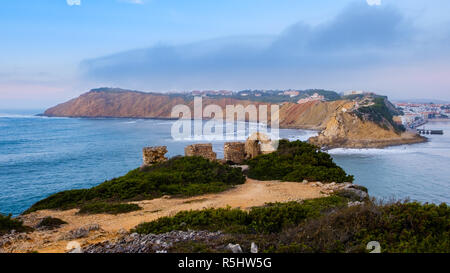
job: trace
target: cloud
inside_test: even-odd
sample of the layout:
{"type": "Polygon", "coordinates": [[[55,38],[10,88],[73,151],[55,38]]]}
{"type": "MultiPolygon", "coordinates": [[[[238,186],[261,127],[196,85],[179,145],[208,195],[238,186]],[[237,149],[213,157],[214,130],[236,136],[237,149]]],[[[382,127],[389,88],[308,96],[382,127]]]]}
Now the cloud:
{"type": "Polygon", "coordinates": [[[376,5],[378,6],[381,5],[381,0],[367,0],[367,4],[371,6],[376,5]]]}
{"type": "Polygon", "coordinates": [[[81,4],[81,0],[66,0],[67,4],[67,5],[72,6],[80,6],[81,4]]]}
{"type": "MultiPolygon", "coordinates": [[[[157,45],[149,48],[122,52],[113,55],[82,61],[81,71],[86,80],[97,83],[114,85],[146,90],[165,91],[173,89],[216,88],[286,88],[302,86],[330,88],[364,88],[373,86],[382,88],[383,68],[406,67],[410,64],[419,65],[421,61],[447,58],[448,47],[442,45],[435,40],[425,39],[422,30],[415,29],[398,10],[391,7],[376,7],[362,3],[350,5],[334,18],[318,26],[312,26],[300,22],[289,27],[277,36],[271,37],[254,36],[250,37],[232,37],[207,41],[202,41],[186,45],[157,45]],[[361,82],[354,75],[360,75],[361,82]]],[[[401,68],[392,70],[400,74],[401,68]]],[[[412,86],[413,80],[405,81],[412,86]]]]}

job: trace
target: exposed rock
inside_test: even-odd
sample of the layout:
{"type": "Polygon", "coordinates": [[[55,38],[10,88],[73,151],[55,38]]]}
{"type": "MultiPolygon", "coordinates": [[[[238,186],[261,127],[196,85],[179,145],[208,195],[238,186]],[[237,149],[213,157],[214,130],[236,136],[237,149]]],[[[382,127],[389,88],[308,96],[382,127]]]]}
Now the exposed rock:
{"type": "Polygon", "coordinates": [[[347,203],[348,207],[350,207],[362,205],[364,204],[364,202],[356,201],[351,201],[347,203]]]}
{"type": "Polygon", "coordinates": [[[241,246],[238,244],[232,244],[230,243],[226,246],[226,250],[228,250],[232,252],[233,253],[241,253],[243,252],[241,246]]]}
{"type": "Polygon", "coordinates": [[[233,165],[230,167],[237,168],[241,168],[242,171],[245,172],[249,170],[249,166],[247,165],[233,165]]]}
{"type": "Polygon", "coordinates": [[[88,246],[82,250],[85,253],[167,253],[173,245],[173,244],[178,242],[193,241],[213,240],[223,236],[221,232],[195,231],[172,231],[170,232],[156,235],[152,234],[145,235],[134,233],[126,235],[115,241],[108,241],[88,246]]]}
{"type": "Polygon", "coordinates": [[[128,231],[122,228],[120,229],[119,229],[117,233],[123,235],[128,234],[128,231]]]}
{"type": "Polygon", "coordinates": [[[346,191],[349,191],[353,193],[359,197],[360,201],[362,201],[368,197],[368,193],[365,192],[361,190],[353,188],[347,188],[346,191]]]}
{"type": "Polygon", "coordinates": [[[89,234],[89,230],[88,230],[84,228],[79,228],[70,231],[62,237],[64,238],[62,239],[69,240],[78,239],[87,237],[89,234]]]}
{"type": "Polygon", "coordinates": [[[226,142],[224,145],[224,158],[225,162],[231,162],[237,164],[242,164],[245,159],[245,143],[241,142],[226,142]]]}
{"type": "Polygon", "coordinates": [[[356,102],[347,102],[338,109],[329,119],[324,130],[316,137],[312,137],[307,141],[314,145],[328,149],[341,147],[354,148],[380,148],[388,146],[406,144],[418,143],[426,141],[426,139],[416,134],[408,132],[399,133],[393,127],[387,120],[383,120],[378,124],[372,121],[363,119],[353,112],[358,107],[356,102]]]}
{"type": "Polygon", "coordinates": [[[203,157],[212,161],[215,161],[217,156],[215,152],[213,151],[212,144],[210,143],[208,144],[196,144],[190,145],[185,148],[185,156],[198,156],[203,157]]]}
{"type": "Polygon", "coordinates": [[[157,163],[164,162],[168,160],[165,156],[167,152],[167,147],[165,146],[159,146],[155,147],[147,147],[143,148],[143,166],[150,166],[157,163]]]}
{"type": "Polygon", "coordinates": [[[0,251],[1,249],[2,248],[7,247],[17,242],[21,241],[25,241],[30,240],[30,239],[26,233],[22,233],[12,232],[11,233],[0,236],[0,251]]]}
{"type": "Polygon", "coordinates": [[[71,240],[83,238],[88,237],[90,232],[100,230],[100,226],[97,224],[92,224],[76,229],[72,230],[65,234],[62,239],[67,240],[71,240]]]}
{"type": "Polygon", "coordinates": [[[252,241],[251,246],[250,252],[253,253],[258,253],[258,246],[253,242],[252,241]]]}

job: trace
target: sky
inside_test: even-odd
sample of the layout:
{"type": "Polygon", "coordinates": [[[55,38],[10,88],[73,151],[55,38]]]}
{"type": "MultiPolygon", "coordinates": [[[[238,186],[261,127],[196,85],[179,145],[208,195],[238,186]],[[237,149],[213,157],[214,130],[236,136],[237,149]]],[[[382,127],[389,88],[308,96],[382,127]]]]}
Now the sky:
{"type": "Polygon", "coordinates": [[[423,98],[450,100],[450,1],[445,0],[229,0],[16,0],[2,2],[0,9],[0,109],[45,108],[72,98],[91,89],[104,86],[158,92],[215,89],[239,90],[246,89],[297,89],[320,88],[344,92],[350,90],[365,90],[387,95],[392,99],[423,98]]]}

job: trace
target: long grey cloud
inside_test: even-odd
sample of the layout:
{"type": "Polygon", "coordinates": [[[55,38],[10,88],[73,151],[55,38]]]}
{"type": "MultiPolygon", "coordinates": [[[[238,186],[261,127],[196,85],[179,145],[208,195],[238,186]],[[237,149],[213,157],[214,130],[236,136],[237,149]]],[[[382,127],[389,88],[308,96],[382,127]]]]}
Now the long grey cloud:
{"type": "Polygon", "coordinates": [[[204,87],[229,88],[264,87],[268,88],[281,87],[288,85],[295,87],[304,84],[311,84],[332,86],[334,81],[339,88],[343,84],[336,80],[348,71],[361,71],[368,69],[416,64],[426,60],[448,58],[448,47],[445,42],[449,35],[439,33],[431,37],[427,36],[427,31],[416,27],[404,17],[400,11],[392,7],[370,6],[363,4],[352,4],[331,20],[318,26],[312,26],[302,23],[292,25],[275,37],[234,37],[175,46],[167,45],[159,45],[144,49],[127,51],[112,55],[83,61],[81,65],[83,76],[87,79],[116,85],[158,90],[200,88],[204,87]]]}

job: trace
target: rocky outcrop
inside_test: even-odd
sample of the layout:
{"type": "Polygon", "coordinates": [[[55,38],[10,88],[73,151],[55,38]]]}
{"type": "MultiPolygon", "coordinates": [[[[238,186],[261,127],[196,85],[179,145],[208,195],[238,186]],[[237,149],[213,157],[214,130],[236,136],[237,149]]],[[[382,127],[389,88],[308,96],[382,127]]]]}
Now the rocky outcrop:
{"type": "Polygon", "coordinates": [[[123,237],[115,241],[108,241],[88,246],[82,250],[85,253],[166,253],[172,247],[174,243],[193,241],[205,241],[218,239],[223,236],[221,232],[195,231],[173,231],[166,233],[157,235],[153,234],[143,235],[135,233],[123,236],[123,237]]]}
{"type": "Polygon", "coordinates": [[[147,147],[143,148],[143,166],[150,166],[157,163],[164,162],[168,160],[165,156],[165,155],[168,151],[166,146],[159,146],[155,147],[147,147]]]}
{"type": "Polygon", "coordinates": [[[213,150],[212,144],[210,143],[208,144],[196,144],[190,145],[185,148],[185,156],[198,156],[214,161],[217,159],[217,155],[213,150]]]}
{"type": "Polygon", "coordinates": [[[426,141],[426,139],[414,133],[408,132],[400,132],[395,130],[392,125],[386,122],[383,124],[384,128],[374,122],[362,119],[349,110],[355,105],[351,102],[344,105],[333,114],[326,125],[325,129],[319,133],[318,137],[313,137],[308,140],[311,144],[328,149],[341,147],[350,148],[380,148],[395,145],[419,143],[426,141]]]}

